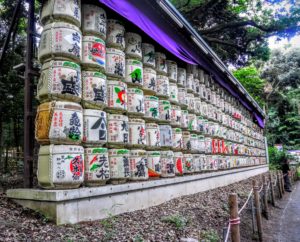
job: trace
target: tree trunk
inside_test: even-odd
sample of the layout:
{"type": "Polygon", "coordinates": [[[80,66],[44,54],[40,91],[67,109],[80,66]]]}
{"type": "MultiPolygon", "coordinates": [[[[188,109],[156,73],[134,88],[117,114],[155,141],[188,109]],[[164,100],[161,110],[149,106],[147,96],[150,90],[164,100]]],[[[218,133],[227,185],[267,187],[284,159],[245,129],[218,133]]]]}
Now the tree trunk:
{"type": "Polygon", "coordinates": [[[1,114],[0,116],[0,171],[3,170],[2,156],[3,154],[3,131],[2,133],[3,129],[3,119],[1,114]]]}

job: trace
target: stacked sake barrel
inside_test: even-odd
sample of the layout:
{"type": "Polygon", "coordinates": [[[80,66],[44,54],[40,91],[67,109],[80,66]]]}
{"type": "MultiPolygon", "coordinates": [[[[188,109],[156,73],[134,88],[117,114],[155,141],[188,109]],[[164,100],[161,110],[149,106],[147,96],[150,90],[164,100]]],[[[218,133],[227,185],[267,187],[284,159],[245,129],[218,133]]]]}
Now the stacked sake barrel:
{"type": "Polygon", "coordinates": [[[209,76],[196,66],[178,67],[176,62],[167,59],[165,53],[158,52],[153,44],[143,42],[141,35],[125,30],[124,24],[117,19],[110,19],[101,7],[88,4],[82,4],[78,1],[66,1],[58,3],[54,0],[47,0],[43,6],[41,14],[41,22],[44,27],[39,48],[39,58],[42,65],[41,77],[39,81],[37,97],[40,102],[36,119],[36,139],[41,144],[38,163],[38,180],[41,187],[54,189],[78,187],[83,184],[90,186],[104,185],[109,181],[114,184],[124,183],[128,180],[145,180],[149,178],[169,177],[203,171],[230,168],[236,166],[260,164],[264,162],[263,139],[261,131],[251,120],[251,115],[209,76]]]}

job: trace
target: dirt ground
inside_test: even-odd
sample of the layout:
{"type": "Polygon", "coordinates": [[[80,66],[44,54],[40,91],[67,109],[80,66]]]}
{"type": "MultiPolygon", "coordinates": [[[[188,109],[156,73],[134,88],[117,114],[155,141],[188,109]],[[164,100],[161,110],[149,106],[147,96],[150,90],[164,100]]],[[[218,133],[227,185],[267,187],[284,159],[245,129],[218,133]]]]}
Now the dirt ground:
{"type": "MultiPolygon", "coordinates": [[[[74,225],[69,225],[57,226],[43,216],[28,209],[25,209],[7,199],[5,193],[0,193],[0,241],[180,241],[181,238],[192,238],[204,241],[222,241],[223,228],[228,224],[228,194],[235,191],[239,197],[239,208],[246,201],[248,194],[251,189],[252,179],[256,179],[261,184],[260,176],[224,187],[205,192],[174,199],[161,205],[149,208],[116,216],[111,216],[107,210],[109,218],[104,220],[82,223],[74,225]]],[[[252,234],[251,210],[245,209],[241,215],[241,241],[252,241],[257,237],[252,234]]],[[[263,218],[263,223],[266,230],[271,231],[273,228],[272,222],[274,218],[278,217],[282,209],[282,204],[275,208],[271,208],[271,218],[268,222],[263,218]]],[[[267,241],[277,241],[276,236],[273,238],[274,233],[266,234],[267,241]]],[[[284,204],[284,199],[279,202],[284,204]]]]}

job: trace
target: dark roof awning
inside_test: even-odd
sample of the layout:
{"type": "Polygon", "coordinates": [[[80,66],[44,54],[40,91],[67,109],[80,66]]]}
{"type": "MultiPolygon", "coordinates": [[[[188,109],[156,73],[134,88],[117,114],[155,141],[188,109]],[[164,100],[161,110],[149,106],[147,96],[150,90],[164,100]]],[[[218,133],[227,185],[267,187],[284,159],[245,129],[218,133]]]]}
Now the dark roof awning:
{"type": "Polygon", "coordinates": [[[265,114],[244,88],[232,74],[209,46],[205,42],[191,26],[183,16],[170,4],[168,0],[99,0],[99,1],[125,18],[141,29],[150,37],[175,56],[185,62],[191,64],[198,65],[213,76],[215,80],[242,103],[242,105],[252,112],[260,127],[264,128],[264,120],[265,114]]]}

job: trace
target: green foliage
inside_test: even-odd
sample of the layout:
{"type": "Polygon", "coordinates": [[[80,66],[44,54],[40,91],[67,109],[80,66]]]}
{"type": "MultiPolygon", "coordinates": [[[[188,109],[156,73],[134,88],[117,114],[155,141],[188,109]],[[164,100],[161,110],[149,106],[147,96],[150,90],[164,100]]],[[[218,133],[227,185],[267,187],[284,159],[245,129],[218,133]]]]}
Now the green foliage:
{"type": "Polygon", "coordinates": [[[161,220],[164,222],[171,223],[169,224],[174,224],[176,228],[180,230],[184,228],[187,224],[187,222],[188,222],[186,218],[178,214],[176,215],[172,215],[163,217],[161,220]]]}
{"type": "Polygon", "coordinates": [[[294,37],[300,30],[299,22],[300,20],[300,9],[299,5],[292,3],[291,0],[270,1],[258,0],[254,1],[248,0],[226,0],[222,1],[200,0],[170,0],[188,20],[200,34],[214,49],[223,61],[239,66],[243,66],[251,60],[262,60],[266,61],[269,57],[270,53],[268,46],[268,38],[271,36],[277,36],[278,39],[294,37]]]}
{"type": "Polygon", "coordinates": [[[286,160],[291,160],[294,158],[284,150],[283,151],[279,151],[276,147],[270,147],[269,145],[268,149],[269,159],[269,168],[272,170],[276,170],[281,168],[281,166],[285,161],[286,160]]]}
{"type": "Polygon", "coordinates": [[[241,83],[249,93],[258,103],[261,107],[264,105],[264,95],[263,88],[265,84],[264,80],[260,78],[260,74],[256,67],[252,65],[251,66],[247,66],[239,69],[233,72],[234,75],[241,83]]]}
{"type": "Polygon", "coordinates": [[[220,238],[216,230],[212,229],[205,231],[201,231],[200,236],[200,240],[198,241],[205,242],[216,242],[220,241],[220,238]]]}

